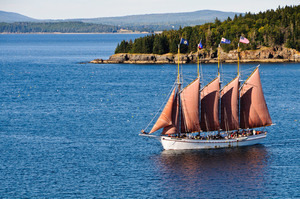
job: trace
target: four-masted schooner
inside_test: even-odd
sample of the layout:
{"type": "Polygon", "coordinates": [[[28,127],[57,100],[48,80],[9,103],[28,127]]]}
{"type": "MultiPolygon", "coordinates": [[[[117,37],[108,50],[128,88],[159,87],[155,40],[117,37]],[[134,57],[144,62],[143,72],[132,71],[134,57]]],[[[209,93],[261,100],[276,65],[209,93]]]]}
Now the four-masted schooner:
{"type": "MultiPolygon", "coordinates": [[[[181,75],[179,71],[180,63],[179,57],[180,53],[180,44],[187,44],[187,40],[181,39],[178,49],[178,74],[176,83],[168,100],[164,108],[156,122],[148,134],[143,129],[140,135],[143,136],[158,138],[165,150],[192,149],[201,149],[220,148],[242,146],[252,145],[261,143],[266,136],[268,132],[254,130],[254,128],[272,125],[272,121],[267,107],[262,88],[259,72],[259,67],[258,65],[241,87],[240,85],[239,60],[239,53],[238,55],[238,71],[237,75],[234,79],[221,89],[220,87],[219,58],[219,44],[218,51],[218,76],[201,89],[200,83],[199,66],[199,55],[198,58],[198,77],[182,90],[181,75]],[[150,135],[159,130],[162,129],[161,136],[150,135]]],[[[231,42],[222,37],[222,43],[231,42]]]]}

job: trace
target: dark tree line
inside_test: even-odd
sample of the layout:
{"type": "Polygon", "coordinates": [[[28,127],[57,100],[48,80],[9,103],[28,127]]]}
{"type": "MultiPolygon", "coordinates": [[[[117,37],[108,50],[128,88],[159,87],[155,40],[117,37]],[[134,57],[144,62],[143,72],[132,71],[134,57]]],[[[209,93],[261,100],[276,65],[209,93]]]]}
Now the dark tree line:
{"type": "Polygon", "coordinates": [[[189,46],[181,45],[181,53],[195,52],[197,49],[197,45],[201,39],[203,45],[206,50],[211,51],[215,50],[219,44],[222,37],[231,40],[231,44],[222,45],[222,48],[227,51],[237,48],[238,42],[241,35],[250,40],[250,44],[241,44],[240,47],[244,50],[256,49],[262,46],[274,46],[283,45],[290,48],[300,50],[300,5],[296,6],[288,6],[274,10],[269,10],[255,14],[249,12],[244,15],[235,15],[233,19],[229,18],[222,22],[220,20],[216,19],[214,23],[209,23],[192,27],[186,27],[175,30],[164,31],[160,34],[150,35],[135,39],[134,42],[130,41],[123,41],[115,48],[115,53],[153,53],[158,54],[173,53],[177,53],[177,46],[182,36],[189,41],[189,46]]]}
{"type": "Polygon", "coordinates": [[[79,22],[42,22],[44,23],[36,22],[16,22],[14,23],[0,23],[0,32],[15,33],[33,33],[40,32],[49,33],[53,32],[72,33],[85,33],[89,32],[93,33],[100,32],[113,32],[118,30],[118,28],[114,26],[109,25],[95,24],[79,22]]]}

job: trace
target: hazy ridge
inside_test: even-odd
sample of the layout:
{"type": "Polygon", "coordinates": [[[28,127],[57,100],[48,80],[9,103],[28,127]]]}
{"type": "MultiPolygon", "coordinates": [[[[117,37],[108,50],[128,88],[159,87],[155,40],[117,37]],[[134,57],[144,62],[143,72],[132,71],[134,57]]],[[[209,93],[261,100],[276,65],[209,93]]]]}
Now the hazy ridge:
{"type": "Polygon", "coordinates": [[[154,14],[132,15],[117,17],[107,17],[91,18],[87,18],[52,20],[43,20],[31,18],[17,13],[10,12],[0,11],[0,22],[6,23],[23,22],[37,22],[41,23],[50,22],[80,22],[92,24],[98,24],[115,26],[119,29],[123,28],[125,29],[143,31],[157,31],[162,30],[177,29],[181,26],[183,27],[187,26],[191,26],[203,24],[207,22],[213,22],[217,18],[220,20],[224,20],[229,17],[233,18],[235,15],[239,15],[242,13],[230,12],[226,12],[211,10],[200,10],[193,12],[171,13],[154,14]]]}

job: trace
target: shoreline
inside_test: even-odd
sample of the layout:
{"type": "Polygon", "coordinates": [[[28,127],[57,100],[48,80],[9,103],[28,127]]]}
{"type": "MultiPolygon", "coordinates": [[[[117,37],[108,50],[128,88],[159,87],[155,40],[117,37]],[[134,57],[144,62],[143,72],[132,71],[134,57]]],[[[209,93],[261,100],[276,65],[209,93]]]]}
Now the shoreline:
{"type": "MultiPolygon", "coordinates": [[[[172,63],[168,62],[163,62],[143,61],[130,61],[118,62],[106,60],[96,59],[89,62],[80,62],[80,64],[88,64],[86,63],[95,64],[138,64],[145,65],[150,64],[148,65],[154,64],[158,65],[163,64],[177,65],[179,63],[175,62],[172,63]]],[[[240,60],[239,63],[300,63],[300,60],[292,60],[272,59],[260,59],[262,60],[256,59],[258,60],[240,60]]],[[[216,64],[219,62],[216,60],[200,60],[200,63],[205,64],[216,64]]],[[[220,61],[220,63],[227,64],[236,63],[239,61],[235,60],[226,60],[224,61],[220,61]]],[[[191,62],[187,63],[183,61],[182,63],[180,60],[180,64],[196,64],[196,62],[191,62]]]]}
{"type": "Polygon", "coordinates": [[[111,32],[107,32],[91,33],[71,33],[55,32],[40,32],[24,33],[7,33],[4,32],[0,33],[1,34],[5,35],[14,34],[149,34],[151,33],[139,32],[141,33],[135,32],[117,32],[115,33],[111,32]]]}
{"type": "MultiPolygon", "coordinates": [[[[262,47],[261,49],[255,50],[248,50],[239,52],[240,63],[300,63],[300,53],[294,49],[287,48],[283,47],[262,47]]],[[[100,64],[162,64],[178,64],[178,54],[172,54],[170,53],[161,55],[157,54],[140,54],[121,53],[110,56],[108,60],[99,59],[95,59],[87,63],[100,64]]],[[[179,55],[179,59],[181,64],[190,64],[197,63],[199,57],[201,63],[218,63],[217,52],[213,51],[209,52],[202,50],[196,53],[182,54],[179,55]]],[[[220,53],[220,63],[237,63],[238,61],[237,50],[233,50],[228,52],[224,52],[221,48],[220,53]]]]}

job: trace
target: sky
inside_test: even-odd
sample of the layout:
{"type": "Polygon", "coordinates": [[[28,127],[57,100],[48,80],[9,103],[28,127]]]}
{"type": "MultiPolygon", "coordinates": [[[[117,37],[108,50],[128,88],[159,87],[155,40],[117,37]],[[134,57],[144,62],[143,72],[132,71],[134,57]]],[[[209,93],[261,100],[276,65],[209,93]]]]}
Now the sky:
{"type": "Polygon", "coordinates": [[[213,10],[236,12],[247,12],[256,13],[260,11],[264,11],[270,9],[275,9],[279,6],[294,5],[300,5],[300,0],[219,0],[0,0],[0,10],[5,11],[18,13],[36,19],[59,19],[82,18],[88,18],[107,17],[131,15],[143,14],[164,13],[189,12],[206,9],[213,10]]]}

